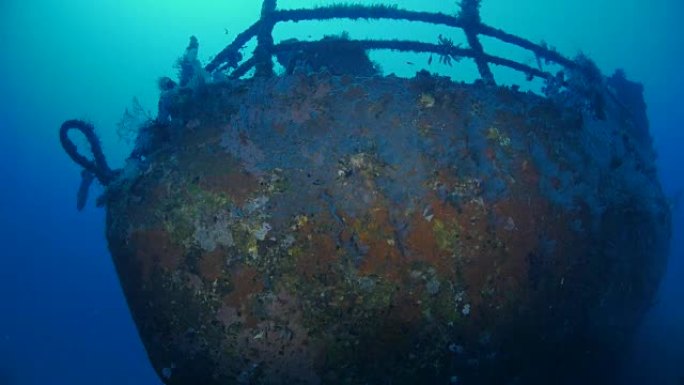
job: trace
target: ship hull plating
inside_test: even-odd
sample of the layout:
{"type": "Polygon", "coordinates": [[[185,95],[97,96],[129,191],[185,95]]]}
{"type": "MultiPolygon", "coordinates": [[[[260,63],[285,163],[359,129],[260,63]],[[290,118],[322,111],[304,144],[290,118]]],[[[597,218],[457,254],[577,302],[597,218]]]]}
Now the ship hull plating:
{"type": "Polygon", "coordinates": [[[652,299],[664,267],[669,233],[669,211],[654,175],[650,144],[638,143],[618,104],[606,103],[604,120],[595,119],[588,110],[569,108],[551,100],[503,87],[459,84],[426,75],[414,78],[333,76],[322,73],[239,80],[176,91],[162,98],[171,120],[148,127],[152,139],[166,143],[130,165],[109,189],[107,200],[107,238],[129,306],[154,367],[167,384],[537,384],[560,383],[609,368],[652,299]]]}

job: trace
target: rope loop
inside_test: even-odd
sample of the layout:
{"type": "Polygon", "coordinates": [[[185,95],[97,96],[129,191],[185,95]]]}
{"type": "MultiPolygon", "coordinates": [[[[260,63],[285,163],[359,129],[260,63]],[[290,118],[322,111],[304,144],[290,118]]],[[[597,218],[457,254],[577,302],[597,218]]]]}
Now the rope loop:
{"type": "Polygon", "coordinates": [[[61,125],[59,134],[62,147],[72,160],[79,165],[86,171],[94,175],[103,186],[107,186],[116,177],[117,173],[110,168],[107,163],[101,147],[100,141],[95,133],[94,126],[87,122],[80,120],[75,119],[66,121],[61,125]],[[76,130],[81,132],[86,138],[90,146],[93,157],[93,159],[89,159],[78,152],[78,148],[69,137],[68,134],[70,130],[76,130]]]}

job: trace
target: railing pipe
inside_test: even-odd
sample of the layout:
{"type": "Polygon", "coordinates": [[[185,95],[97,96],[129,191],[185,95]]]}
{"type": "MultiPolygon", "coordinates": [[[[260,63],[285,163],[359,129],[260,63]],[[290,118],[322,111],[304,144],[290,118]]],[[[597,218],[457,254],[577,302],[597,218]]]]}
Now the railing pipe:
{"type": "MultiPolygon", "coordinates": [[[[310,20],[324,20],[344,18],[353,20],[362,19],[383,19],[415,21],[448,26],[462,29],[465,33],[470,49],[454,49],[453,54],[474,59],[483,80],[489,83],[495,83],[489,64],[506,66],[533,76],[547,78],[551,75],[547,72],[508,59],[486,54],[479,39],[479,35],[491,37],[528,50],[538,57],[562,65],[569,69],[580,69],[577,63],[548,48],[482,23],[479,14],[479,0],[463,0],[460,16],[451,16],[446,14],[404,10],[388,6],[361,6],[339,5],[310,9],[276,10],[276,0],[265,0],[262,6],[261,19],[239,35],[206,66],[206,70],[212,72],[230,67],[235,68],[230,77],[240,77],[256,66],[256,76],[273,76],[272,55],[289,47],[295,50],[296,44],[275,46],[272,33],[275,24],[279,22],[296,22],[310,20]],[[258,42],[253,58],[239,65],[240,58],[239,49],[255,35],[258,42]]],[[[436,44],[370,40],[353,42],[363,44],[364,49],[388,49],[439,53],[444,51],[445,47],[436,44]]],[[[311,42],[302,44],[315,44],[311,42]]]]}
{"type": "Polygon", "coordinates": [[[254,56],[256,60],[255,69],[255,76],[260,77],[269,77],[274,75],[272,56],[274,42],[272,34],[273,29],[276,22],[272,15],[276,10],[276,0],[264,0],[262,7],[259,31],[257,35],[257,46],[255,50],[254,56]]]}
{"type": "Polygon", "coordinates": [[[261,21],[258,21],[253,24],[247,29],[238,35],[232,42],[216,55],[210,63],[205,66],[205,70],[208,72],[212,72],[230,67],[236,68],[242,56],[239,51],[247,42],[257,35],[261,27],[261,21]]]}
{"type": "MultiPolygon", "coordinates": [[[[300,50],[310,48],[332,44],[349,44],[364,50],[385,49],[407,52],[428,52],[440,55],[450,55],[453,57],[462,57],[475,58],[476,54],[471,48],[449,47],[439,44],[426,43],[420,42],[393,40],[348,40],[346,41],[320,41],[308,42],[302,41],[281,43],[274,46],[274,53],[300,50]]],[[[479,54],[484,61],[496,65],[508,67],[534,77],[549,78],[551,74],[538,69],[509,59],[483,53],[479,54]]],[[[243,74],[247,72],[249,68],[243,69],[243,74]]]]}
{"type": "Polygon", "coordinates": [[[495,38],[507,43],[512,44],[531,51],[536,55],[542,58],[572,69],[578,68],[577,64],[573,61],[552,50],[543,47],[528,40],[506,32],[502,30],[483,24],[477,26],[476,30],[479,34],[495,38]]]}
{"type": "Polygon", "coordinates": [[[422,12],[405,10],[384,6],[371,6],[369,7],[340,5],[310,9],[300,9],[280,10],[274,13],[274,18],[279,22],[295,22],[315,20],[346,19],[356,20],[361,19],[383,19],[415,21],[461,28],[463,27],[461,21],[456,17],[440,13],[422,12]]]}
{"type": "Polygon", "coordinates": [[[484,56],[484,49],[478,37],[478,27],[481,22],[479,11],[480,0],[462,0],[461,5],[461,9],[459,14],[468,43],[474,54],[474,59],[481,77],[486,84],[495,84],[494,77],[484,56]]]}

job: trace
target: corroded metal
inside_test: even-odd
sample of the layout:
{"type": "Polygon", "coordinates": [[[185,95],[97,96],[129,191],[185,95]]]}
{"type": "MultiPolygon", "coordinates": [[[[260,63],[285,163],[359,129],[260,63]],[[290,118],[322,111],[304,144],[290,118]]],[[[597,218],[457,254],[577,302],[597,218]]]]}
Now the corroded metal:
{"type": "Polygon", "coordinates": [[[132,313],[155,369],[167,384],[534,384],[567,383],[614,359],[652,299],[664,267],[669,236],[669,211],[655,176],[651,143],[636,140],[634,119],[617,100],[606,98],[603,121],[549,99],[503,87],[457,83],[421,72],[416,78],[337,76],[322,72],[220,82],[170,92],[163,98],[171,122],[156,122],[144,130],[158,145],[139,159],[132,159],[106,193],[108,242],[132,313]]]}

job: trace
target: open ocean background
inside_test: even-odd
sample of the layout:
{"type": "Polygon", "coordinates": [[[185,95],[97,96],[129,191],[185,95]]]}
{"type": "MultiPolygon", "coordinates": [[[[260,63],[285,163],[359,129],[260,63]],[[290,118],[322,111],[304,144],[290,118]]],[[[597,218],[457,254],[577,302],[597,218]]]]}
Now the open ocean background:
{"type": "MultiPolygon", "coordinates": [[[[149,364],[126,305],[104,239],[104,211],[91,203],[79,214],[75,208],[80,169],[65,155],[58,142],[58,128],[65,119],[80,118],[94,122],[111,167],[120,167],[132,147],[117,136],[116,125],[134,96],[149,111],[156,114],[157,80],[160,76],[176,77],[175,61],[183,52],[191,35],[199,37],[201,59],[205,62],[258,18],[261,3],[256,0],[0,0],[0,385],[160,384],[149,364]]],[[[582,51],[595,61],[606,75],[622,67],[630,79],[643,82],[662,184],[674,203],[672,255],[657,301],[634,340],[632,358],[625,362],[622,375],[626,385],[647,384],[684,385],[684,201],[684,171],[684,0],[483,0],[482,19],[486,23],[537,42],[546,41],[568,57],[582,51]]],[[[434,43],[442,29],[391,22],[334,22],[287,25],[276,28],[276,41],[281,37],[315,38],[348,30],[352,37],[410,37],[434,43]]],[[[387,72],[410,76],[427,63],[427,56],[380,53],[371,55],[387,72]]],[[[392,3],[408,9],[457,13],[456,1],[406,0],[392,3]]],[[[433,63],[428,69],[462,80],[472,79],[476,70],[469,64],[446,67],[433,63]]],[[[322,1],[281,0],[278,5],[284,8],[329,4],[322,1]]],[[[485,51],[522,60],[514,53],[484,41],[485,51]]],[[[511,74],[494,72],[498,81],[525,84],[511,74]]]]}

